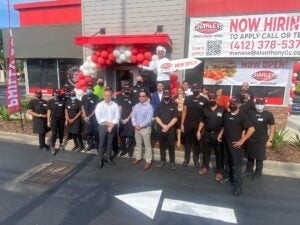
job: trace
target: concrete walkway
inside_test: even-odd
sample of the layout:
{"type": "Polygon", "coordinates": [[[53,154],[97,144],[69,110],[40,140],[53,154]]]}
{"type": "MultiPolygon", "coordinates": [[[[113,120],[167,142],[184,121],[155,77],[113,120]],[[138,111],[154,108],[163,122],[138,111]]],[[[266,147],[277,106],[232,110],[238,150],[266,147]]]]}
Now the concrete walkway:
{"type": "MultiPolygon", "coordinates": [[[[300,163],[291,163],[272,161],[268,160],[264,161],[264,168],[263,173],[266,175],[276,176],[300,179],[300,163]]],[[[25,144],[29,145],[38,146],[38,140],[37,136],[6,132],[0,131],[0,139],[1,141],[5,141],[25,144]]],[[[177,165],[182,163],[184,158],[183,159],[184,153],[181,151],[176,151],[176,161],[177,165]]],[[[159,149],[154,149],[154,160],[159,162],[160,158],[159,149]]],[[[70,141],[66,147],[66,150],[70,150],[73,146],[73,141],[70,141]]],[[[97,154],[96,151],[97,150],[93,150],[87,153],[80,153],[83,154],[97,154]]],[[[194,163],[190,163],[191,166],[194,163]]]]}

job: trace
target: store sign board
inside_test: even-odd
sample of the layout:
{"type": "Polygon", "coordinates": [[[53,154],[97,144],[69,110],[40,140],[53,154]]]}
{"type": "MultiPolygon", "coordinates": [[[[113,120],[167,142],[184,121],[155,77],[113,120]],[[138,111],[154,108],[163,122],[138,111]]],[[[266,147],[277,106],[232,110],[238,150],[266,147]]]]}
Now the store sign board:
{"type": "Polygon", "coordinates": [[[160,66],[160,72],[171,72],[175,71],[180,70],[192,69],[201,63],[201,61],[197,59],[193,58],[183,58],[185,59],[180,59],[174,60],[164,63],[161,65],[160,66]]]}
{"type": "Polygon", "coordinates": [[[189,57],[202,58],[217,58],[221,57],[242,58],[257,57],[261,58],[272,57],[291,57],[295,58],[300,57],[300,13],[290,13],[288,14],[275,14],[253,15],[218,17],[190,18],[190,25],[189,50],[189,57]]]}

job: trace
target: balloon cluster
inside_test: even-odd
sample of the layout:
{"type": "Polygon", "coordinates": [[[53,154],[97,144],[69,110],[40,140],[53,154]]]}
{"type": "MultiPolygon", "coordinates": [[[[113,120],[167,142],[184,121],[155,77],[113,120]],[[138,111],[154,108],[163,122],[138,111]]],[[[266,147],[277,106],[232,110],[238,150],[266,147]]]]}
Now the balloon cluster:
{"type": "Polygon", "coordinates": [[[178,75],[174,73],[173,73],[171,74],[170,75],[170,80],[171,92],[172,96],[173,96],[177,95],[177,88],[181,86],[179,81],[178,80],[178,75]]]}
{"type": "Polygon", "coordinates": [[[295,99],[295,94],[297,82],[300,82],[296,79],[298,78],[298,73],[300,76],[300,61],[299,61],[294,64],[292,78],[292,82],[290,90],[289,107],[289,112],[291,112],[291,106],[293,103],[294,97],[295,99]]]}
{"type": "Polygon", "coordinates": [[[85,62],[80,67],[80,71],[77,77],[77,80],[75,86],[75,90],[78,100],[85,94],[87,88],[87,84],[91,83],[97,76],[97,71],[105,68],[114,64],[115,63],[120,64],[124,63],[141,64],[145,66],[149,66],[150,64],[159,59],[144,47],[129,46],[121,45],[119,46],[109,46],[105,48],[99,49],[94,49],[92,55],[87,57],[85,62]]]}

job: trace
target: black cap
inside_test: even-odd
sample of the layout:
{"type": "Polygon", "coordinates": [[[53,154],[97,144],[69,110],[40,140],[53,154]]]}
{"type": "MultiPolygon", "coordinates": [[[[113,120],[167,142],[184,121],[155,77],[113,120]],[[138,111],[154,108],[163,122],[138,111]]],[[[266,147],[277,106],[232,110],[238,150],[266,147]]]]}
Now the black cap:
{"type": "Polygon", "coordinates": [[[76,96],[76,95],[75,91],[71,91],[70,94],[70,96],[76,96]]]}
{"type": "Polygon", "coordinates": [[[193,83],[195,84],[192,84],[191,89],[200,89],[200,87],[197,83],[193,83]]]}
{"type": "Polygon", "coordinates": [[[258,97],[255,101],[256,104],[265,104],[265,98],[261,97],[258,97]]]}
{"type": "Polygon", "coordinates": [[[240,99],[235,96],[231,96],[233,97],[231,98],[229,103],[232,104],[240,104],[241,103],[240,99]]]}

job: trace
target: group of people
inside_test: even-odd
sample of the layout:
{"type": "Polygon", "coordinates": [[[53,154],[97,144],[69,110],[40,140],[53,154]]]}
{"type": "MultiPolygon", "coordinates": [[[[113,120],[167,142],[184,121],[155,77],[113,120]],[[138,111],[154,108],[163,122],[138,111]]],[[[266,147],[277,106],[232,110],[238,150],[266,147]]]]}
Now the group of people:
{"type": "Polygon", "coordinates": [[[92,149],[97,149],[99,158],[98,166],[100,170],[106,162],[111,165],[115,164],[113,158],[119,153],[121,157],[127,154],[131,158],[136,153],[132,165],[140,163],[145,158],[144,170],[149,169],[152,165],[153,156],[151,139],[158,139],[161,159],[158,167],[166,167],[166,153],[168,149],[170,163],[169,168],[175,170],[175,148],[183,143],[184,149],[184,156],[183,167],[188,165],[192,154],[194,165],[201,176],[208,173],[210,169],[210,156],[213,149],[216,159],[215,180],[219,182],[230,181],[233,185],[233,195],[239,195],[242,190],[242,169],[244,155],[248,158],[246,173],[255,181],[261,178],[263,166],[263,162],[266,158],[266,147],[271,144],[274,133],[274,118],[272,114],[264,109],[265,99],[261,97],[254,99],[253,95],[249,90],[249,84],[245,82],[239,91],[228,102],[222,94],[222,89],[218,88],[213,91],[195,84],[190,87],[187,81],[182,82],[182,86],[178,88],[176,96],[172,96],[164,82],[157,81],[157,90],[151,94],[148,86],[144,84],[142,76],[136,76],[136,85],[132,87],[128,84],[124,84],[120,95],[114,96],[111,88],[105,87],[103,79],[99,79],[96,86],[89,84],[87,88],[87,92],[80,101],[76,97],[76,93],[67,87],[62,90],[55,90],[53,99],[47,101],[42,98],[42,91],[36,90],[36,97],[28,103],[27,112],[33,116],[33,132],[39,133],[39,148],[50,150],[54,156],[58,150],[55,146],[56,139],[59,138],[59,149],[63,150],[69,139],[74,139],[74,146],[73,151],[88,151],[92,149]],[[52,134],[49,142],[50,146],[45,143],[45,135],[51,128],[52,134]],[[82,132],[86,138],[86,147],[83,143],[82,132]],[[203,159],[200,165],[200,152],[203,152],[203,159]]]}

